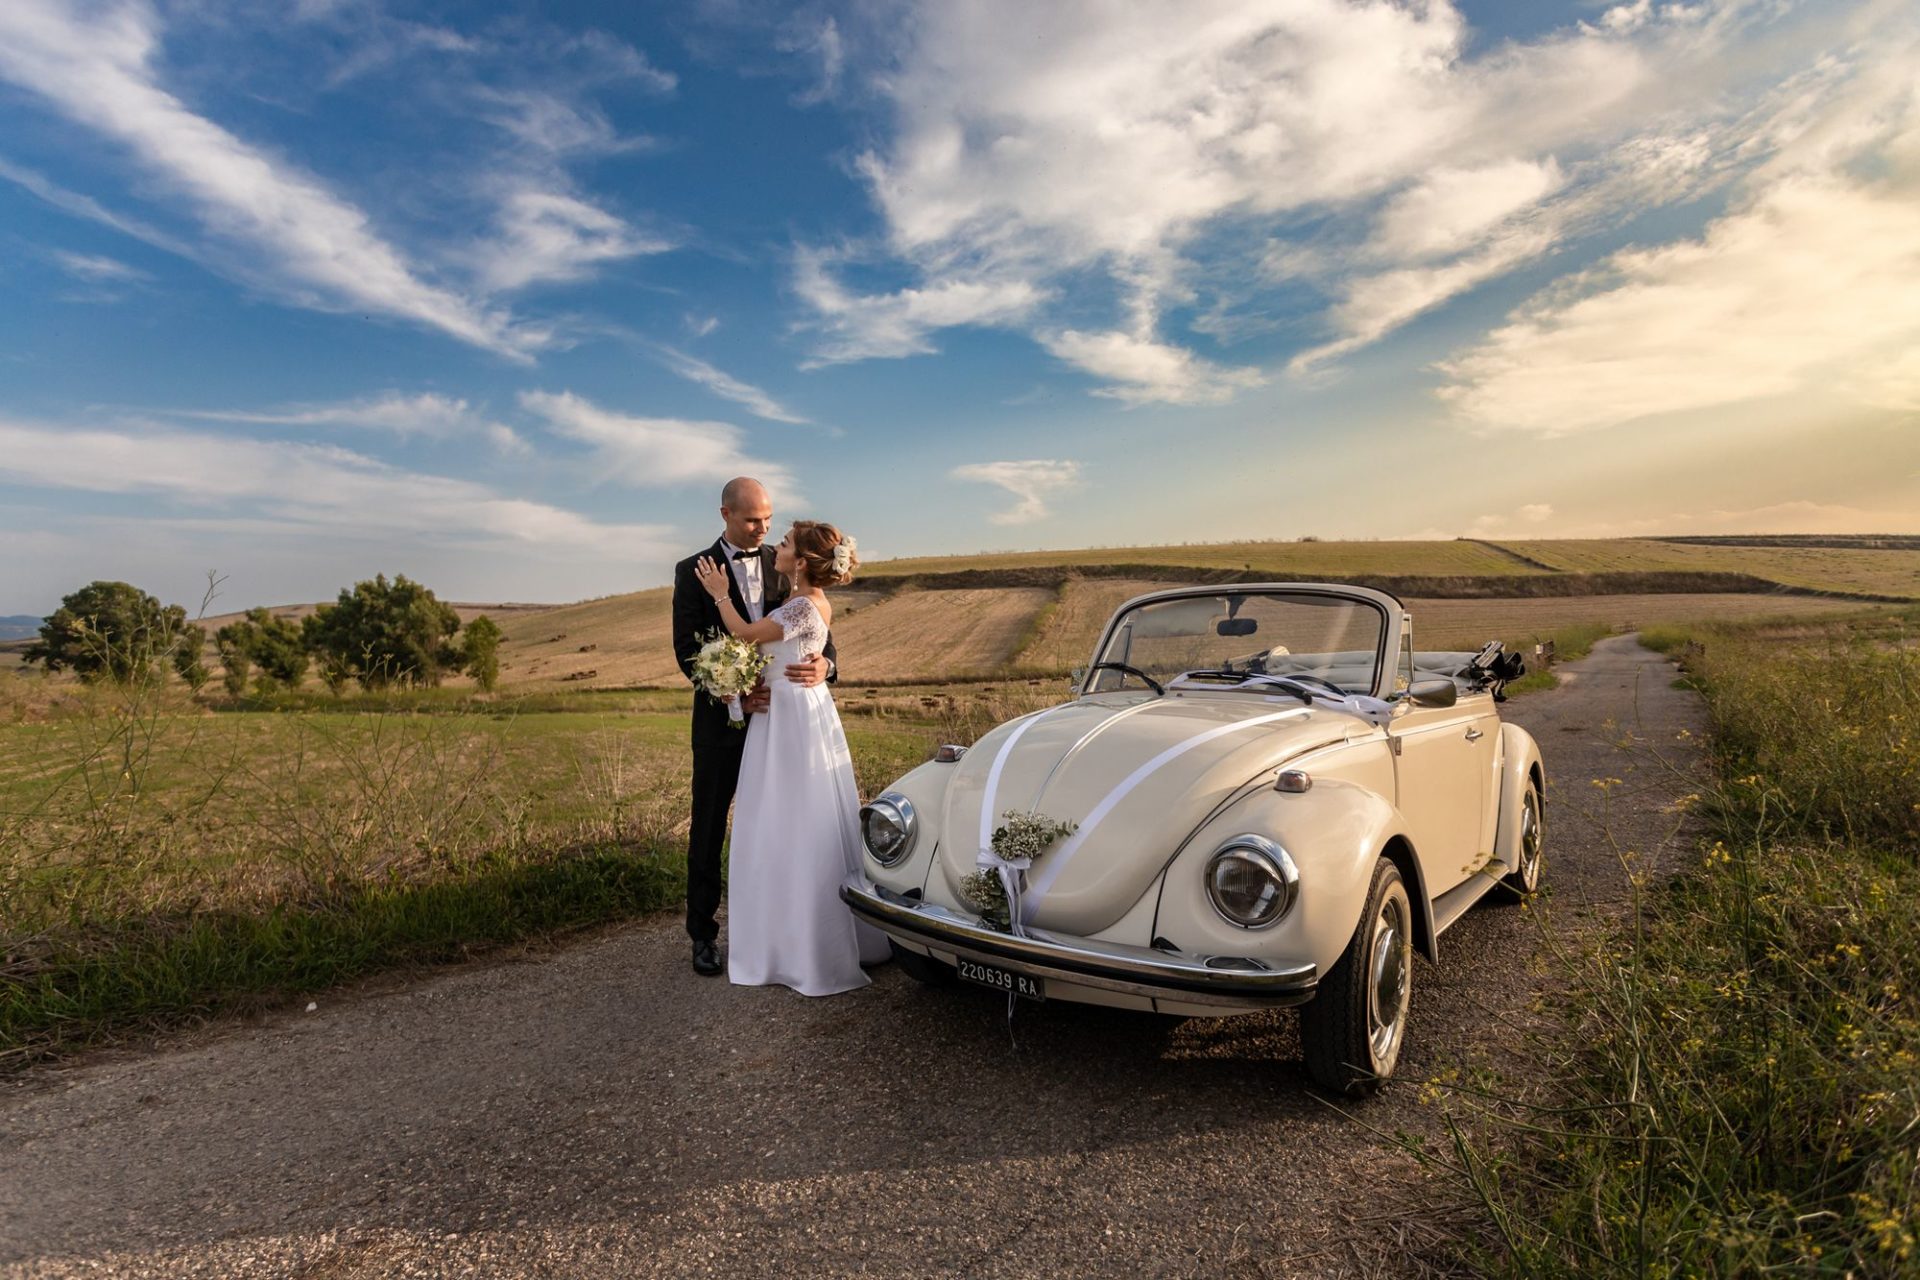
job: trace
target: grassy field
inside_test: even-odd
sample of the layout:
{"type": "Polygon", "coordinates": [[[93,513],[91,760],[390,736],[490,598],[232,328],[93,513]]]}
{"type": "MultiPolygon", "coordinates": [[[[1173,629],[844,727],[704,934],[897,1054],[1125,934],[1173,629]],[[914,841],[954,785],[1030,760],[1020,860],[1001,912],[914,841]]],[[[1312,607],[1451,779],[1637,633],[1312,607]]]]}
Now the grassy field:
{"type": "Polygon", "coordinates": [[[1457,1095],[1500,1123],[1459,1145],[1456,1169],[1491,1211],[1498,1238],[1467,1244],[1475,1271],[1526,1278],[1546,1274],[1893,1277],[1920,1275],[1920,1031],[1920,697],[1920,612],[1825,623],[1731,624],[1650,632],[1649,640],[1678,654],[1712,709],[1715,779],[1694,798],[1704,823],[1696,861],[1667,882],[1641,886],[1631,930],[1590,951],[1561,951],[1568,966],[1558,1006],[1564,1026],[1546,1087],[1519,1101],[1494,1090],[1457,1095]]]}
{"type": "Polygon", "coordinates": [[[1563,572],[1703,571],[1744,573],[1786,585],[1816,590],[1883,595],[1920,600],[1920,551],[1861,549],[1839,547],[1745,546],[1687,544],[1648,539],[1552,540],[1503,542],[1502,547],[1563,572]]]}
{"type": "MultiPolygon", "coordinates": [[[[585,695],[581,711],[516,712],[501,704],[458,705],[447,691],[390,698],[386,710],[209,712],[178,688],[131,692],[0,673],[0,1071],[131,1032],[280,1000],[382,968],[459,958],[471,949],[670,907],[682,898],[688,767],[684,695],[663,709],[661,694],[585,695]]],[[[963,740],[1021,699],[976,714],[938,696],[875,698],[846,716],[859,784],[869,794],[926,757],[939,740],[963,740]]]]}
{"type": "Polygon", "coordinates": [[[907,558],[872,563],[863,569],[865,579],[974,570],[1064,566],[1161,565],[1258,571],[1280,579],[1318,580],[1345,575],[1386,576],[1474,576],[1532,574],[1540,571],[1492,547],[1476,542],[1454,540],[1434,542],[1396,541],[1277,541],[1097,548],[1056,551],[981,553],[975,555],[907,558]]]}

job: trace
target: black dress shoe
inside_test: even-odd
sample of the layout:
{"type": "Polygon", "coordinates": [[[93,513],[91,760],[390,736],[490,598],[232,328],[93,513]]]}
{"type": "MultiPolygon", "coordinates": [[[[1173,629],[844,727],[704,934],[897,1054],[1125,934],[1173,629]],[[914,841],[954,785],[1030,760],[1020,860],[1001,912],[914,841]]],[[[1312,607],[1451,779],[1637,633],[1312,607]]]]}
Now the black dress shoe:
{"type": "Polygon", "coordinates": [[[724,963],[720,952],[713,940],[697,940],[693,942],[692,965],[695,972],[703,976],[717,976],[724,971],[724,963]]]}

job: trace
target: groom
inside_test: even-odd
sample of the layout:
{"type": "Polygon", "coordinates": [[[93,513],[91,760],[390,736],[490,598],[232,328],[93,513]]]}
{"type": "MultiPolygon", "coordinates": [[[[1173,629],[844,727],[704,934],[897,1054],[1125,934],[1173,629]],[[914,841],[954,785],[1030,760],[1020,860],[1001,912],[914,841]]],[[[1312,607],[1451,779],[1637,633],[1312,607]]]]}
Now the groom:
{"type": "MultiPolygon", "coordinates": [[[[678,663],[689,679],[704,636],[725,629],[717,604],[697,582],[694,565],[704,556],[729,565],[732,581],[729,594],[736,609],[751,623],[785,602],[792,584],[775,570],[775,549],[766,540],[772,522],[772,504],[766,488],[757,480],[739,476],[723,486],[720,511],[725,528],[719,541],[678,563],[675,570],[671,633],[678,663]]],[[[721,853],[740,769],[746,733],[730,724],[726,705],[696,688],[692,716],[692,811],[688,847],[688,932],[693,942],[692,968],[703,977],[723,972],[715,915],[722,897],[721,853]]],[[[822,655],[784,668],[787,680],[805,687],[834,679],[835,650],[830,635],[822,655]]],[[[763,687],[746,699],[747,712],[764,711],[768,695],[763,687]]]]}

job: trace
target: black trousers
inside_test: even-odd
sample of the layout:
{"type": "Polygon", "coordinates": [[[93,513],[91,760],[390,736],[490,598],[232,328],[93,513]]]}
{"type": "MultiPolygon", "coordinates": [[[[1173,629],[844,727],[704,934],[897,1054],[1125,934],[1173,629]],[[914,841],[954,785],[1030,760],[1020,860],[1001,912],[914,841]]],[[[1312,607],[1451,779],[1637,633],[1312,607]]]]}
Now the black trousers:
{"type": "Polygon", "coordinates": [[[716,916],[722,897],[721,855],[726,839],[729,813],[738,783],[746,733],[726,727],[721,741],[696,742],[693,747],[692,804],[688,851],[687,933],[694,941],[711,941],[719,937],[716,916]]]}

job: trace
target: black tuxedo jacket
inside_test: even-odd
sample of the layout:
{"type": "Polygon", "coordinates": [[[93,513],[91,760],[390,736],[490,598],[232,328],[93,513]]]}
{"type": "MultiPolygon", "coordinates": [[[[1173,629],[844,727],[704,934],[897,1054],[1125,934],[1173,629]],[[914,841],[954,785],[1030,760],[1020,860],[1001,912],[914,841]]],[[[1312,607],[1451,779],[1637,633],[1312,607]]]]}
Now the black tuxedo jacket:
{"type": "MultiPolygon", "coordinates": [[[[709,547],[681,561],[675,567],[672,609],[672,636],[678,665],[691,681],[694,661],[707,635],[715,631],[726,633],[718,606],[695,577],[695,566],[700,558],[709,557],[726,566],[728,551],[722,538],[709,547]]],[[[692,740],[694,745],[739,743],[744,735],[730,724],[725,704],[696,689],[692,717],[692,740]]],[[[763,590],[763,618],[786,601],[792,584],[774,569],[776,549],[767,543],[760,550],[763,590]]],[[[729,567],[729,596],[742,617],[748,616],[746,604],[729,567]]],[[[835,647],[830,633],[823,651],[830,662],[837,663],[835,647]]],[[[837,671],[828,677],[835,680],[837,671]]]]}

